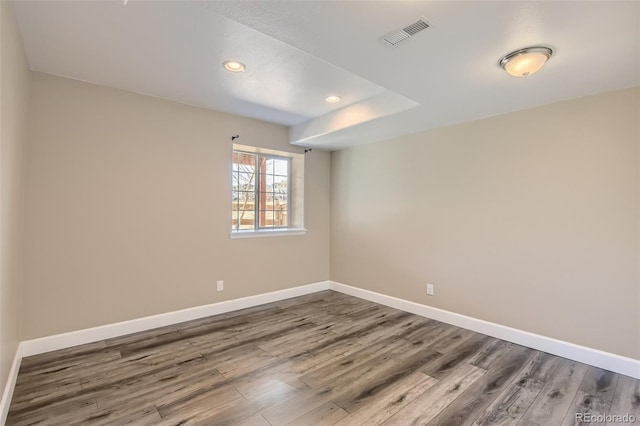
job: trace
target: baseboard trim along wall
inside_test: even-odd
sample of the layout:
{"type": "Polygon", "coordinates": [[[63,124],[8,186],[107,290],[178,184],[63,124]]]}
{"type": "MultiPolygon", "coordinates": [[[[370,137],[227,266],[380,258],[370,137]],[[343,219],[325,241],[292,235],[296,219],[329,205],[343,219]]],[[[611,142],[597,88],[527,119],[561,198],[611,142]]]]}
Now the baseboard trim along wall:
{"type": "Polygon", "coordinates": [[[315,283],[262,294],[235,299],[146,317],[76,331],[23,341],[23,356],[25,357],[93,342],[165,326],[251,307],[296,297],[329,289],[330,285],[329,281],[315,283]]]}
{"type": "Polygon", "coordinates": [[[587,347],[551,338],[506,326],[474,318],[371,291],[335,282],[330,282],[330,288],[335,291],[401,310],[487,335],[541,351],[580,362],[635,378],[640,379],[640,360],[629,358],[587,347]]]}
{"type": "Polygon", "coordinates": [[[363,289],[331,281],[324,281],[297,287],[221,302],[186,309],[87,329],[20,342],[0,405],[0,424],[4,424],[15,385],[22,357],[34,355],[156,328],[278,301],[326,290],[332,290],[467,329],[552,354],[636,378],[640,380],[640,360],[633,359],[570,343],[440,309],[363,289]]]}
{"type": "Polygon", "coordinates": [[[20,342],[16,351],[14,358],[0,402],[0,425],[4,425],[6,421],[18,374],[23,354],[23,346],[20,342]]]}

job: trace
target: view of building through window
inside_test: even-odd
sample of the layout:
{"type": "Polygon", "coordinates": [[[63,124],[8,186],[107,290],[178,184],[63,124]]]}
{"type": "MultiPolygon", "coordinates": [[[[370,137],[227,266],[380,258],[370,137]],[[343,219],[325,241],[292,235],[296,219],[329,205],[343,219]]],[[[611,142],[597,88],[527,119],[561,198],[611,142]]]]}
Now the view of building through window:
{"type": "Polygon", "coordinates": [[[233,151],[232,186],[232,227],[233,231],[284,228],[289,226],[289,195],[291,169],[290,164],[290,158],[244,152],[240,151],[233,151]]]}

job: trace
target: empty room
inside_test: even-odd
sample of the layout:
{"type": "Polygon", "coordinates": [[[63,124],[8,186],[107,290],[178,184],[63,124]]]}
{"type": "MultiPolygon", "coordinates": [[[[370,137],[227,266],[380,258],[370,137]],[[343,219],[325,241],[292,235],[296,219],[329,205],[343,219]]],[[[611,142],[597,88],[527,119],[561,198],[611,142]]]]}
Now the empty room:
{"type": "Polygon", "coordinates": [[[498,425],[543,426],[640,424],[640,1],[416,1],[0,0],[0,425],[206,425],[253,426],[498,425]]]}

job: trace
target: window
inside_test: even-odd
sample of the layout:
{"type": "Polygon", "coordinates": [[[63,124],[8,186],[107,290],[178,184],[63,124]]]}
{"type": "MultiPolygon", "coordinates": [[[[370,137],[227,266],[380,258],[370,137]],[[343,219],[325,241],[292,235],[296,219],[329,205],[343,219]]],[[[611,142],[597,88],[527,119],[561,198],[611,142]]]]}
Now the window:
{"type": "Polygon", "coordinates": [[[269,233],[269,231],[285,233],[292,230],[303,231],[301,218],[302,208],[300,201],[302,200],[301,170],[304,158],[300,155],[249,147],[234,145],[232,165],[232,236],[243,234],[269,233]],[[295,197],[297,204],[293,203],[295,197]]]}

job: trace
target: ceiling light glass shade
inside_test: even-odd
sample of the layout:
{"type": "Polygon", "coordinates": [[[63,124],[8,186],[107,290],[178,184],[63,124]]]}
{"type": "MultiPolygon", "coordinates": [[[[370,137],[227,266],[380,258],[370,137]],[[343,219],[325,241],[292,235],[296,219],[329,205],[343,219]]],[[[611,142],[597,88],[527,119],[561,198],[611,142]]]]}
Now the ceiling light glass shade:
{"type": "Polygon", "coordinates": [[[341,96],[331,95],[325,98],[326,101],[332,103],[338,102],[341,100],[341,96]]]}
{"type": "Polygon", "coordinates": [[[500,66],[509,74],[516,77],[526,77],[540,70],[549,59],[553,53],[551,48],[539,46],[535,46],[522,49],[509,53],[500,60],[500,66]]]}
{"type": "Polygon", "coordinates": [[[227,61],[226,61],[222,64],[225,69],[232,72],[244,72],[245,70],[245,65],[240,62],[231,60],[227,61]]]}

